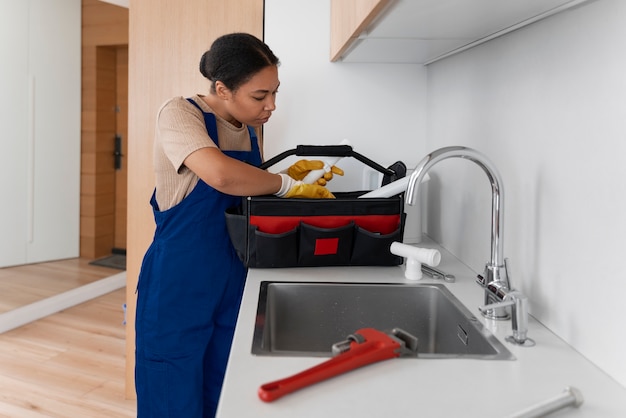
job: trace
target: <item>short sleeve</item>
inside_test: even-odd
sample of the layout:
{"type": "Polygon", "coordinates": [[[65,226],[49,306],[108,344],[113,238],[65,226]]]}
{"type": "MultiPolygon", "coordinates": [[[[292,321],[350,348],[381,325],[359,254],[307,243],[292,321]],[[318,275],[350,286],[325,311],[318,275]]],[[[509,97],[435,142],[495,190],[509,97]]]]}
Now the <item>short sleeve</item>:
{"type": "Polygon", "coordinates": [[[173,166],[176,171],[179,172],[185,160],[190,154],[199,149],[209,147],[217,147],[216,143],[210,138],[207,132],[202,112],[182,97],[177,97],[166,102],[161,108],[158,113],[157,120],[157,139],[160,143],[162,150],[173,166]]]}

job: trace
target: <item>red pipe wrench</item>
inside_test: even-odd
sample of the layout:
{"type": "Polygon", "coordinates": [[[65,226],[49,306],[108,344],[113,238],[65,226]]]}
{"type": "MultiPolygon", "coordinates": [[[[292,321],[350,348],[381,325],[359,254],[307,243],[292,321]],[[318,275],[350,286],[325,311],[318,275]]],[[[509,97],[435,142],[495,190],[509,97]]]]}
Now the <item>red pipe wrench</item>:
{"type": "Polygon", "coordinates": [[[261,385],[258,391],[259,398],[266,402],[271,402],[283,396],[302,388],[366,365],[385,360],[402,356],[417,357],[417,338],[409,333],[398,328],[395,328],[389,332],[384,332],[371,328],[363,328],[348,336],[346,340],[332,345],[334,357],[320,364],[289,377],[261,385]]]}

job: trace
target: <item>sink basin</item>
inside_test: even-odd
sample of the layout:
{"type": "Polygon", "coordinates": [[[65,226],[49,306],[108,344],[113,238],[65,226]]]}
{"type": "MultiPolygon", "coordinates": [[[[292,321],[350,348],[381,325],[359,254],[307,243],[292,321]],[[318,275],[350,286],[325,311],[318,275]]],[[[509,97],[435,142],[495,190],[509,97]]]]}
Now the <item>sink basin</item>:
{"type": "Polygon", "coordinates": [[[264,280],[261,284],[252,349],[253,354],[275,356],[301,356],[330,357],[332,344],[345,340],[347,336],[362,328],[375,328],[383,331],[400,328],[418,337],[418,358],[472,358],[494,360],[515,360],[513,356],[443,284],[338,283],[298,282],[270,282],[264,280]]]}

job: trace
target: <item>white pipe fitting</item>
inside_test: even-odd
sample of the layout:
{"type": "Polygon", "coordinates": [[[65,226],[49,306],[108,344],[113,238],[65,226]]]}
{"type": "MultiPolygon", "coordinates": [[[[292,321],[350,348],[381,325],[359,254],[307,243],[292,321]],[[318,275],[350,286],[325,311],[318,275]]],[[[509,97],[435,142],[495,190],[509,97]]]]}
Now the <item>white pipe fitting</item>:
{"type": "MultiPolygon", "coordinates": [[[[304,184],[313,184],[325,174],[331,171],[332,167],[338,163],[343,157],[325,157],[319,158],[324,164],[324,168],[310,171],[302,180],[304,184]]],[[[337,145],[351,145],[351,143],[348,139],[344,139],[337,145]]],[[[406,190],[406,184],[405,187],[406,190]]]]}
{"type": "Polygon", "coordinates": [[[418,280],[422,278],[421,264],[424,263],[434,267],[440,264],[441,258],[440,252],[438,250],[421,248],[397,242],[393,242],[390,247],[390,252],[396,255],[406,258],[405,278],[411,280],[418,280]]]}

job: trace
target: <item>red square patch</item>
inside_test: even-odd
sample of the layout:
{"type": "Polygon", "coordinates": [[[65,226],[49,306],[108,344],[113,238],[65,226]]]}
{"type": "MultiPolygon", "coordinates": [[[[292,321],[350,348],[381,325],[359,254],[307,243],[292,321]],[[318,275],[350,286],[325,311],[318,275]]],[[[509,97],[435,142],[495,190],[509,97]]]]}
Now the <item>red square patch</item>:
{"type": "Polygon", "coordinates": [[[320,238],[316,240],[314,254],[315,256],[322,255],[326,255],[337,254],[339,238],[320,238]]]}

